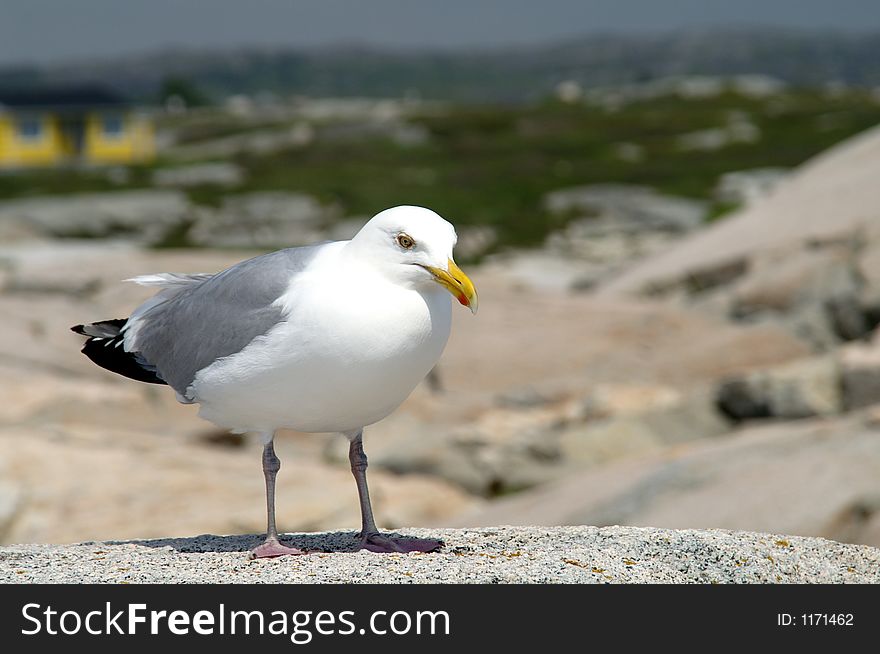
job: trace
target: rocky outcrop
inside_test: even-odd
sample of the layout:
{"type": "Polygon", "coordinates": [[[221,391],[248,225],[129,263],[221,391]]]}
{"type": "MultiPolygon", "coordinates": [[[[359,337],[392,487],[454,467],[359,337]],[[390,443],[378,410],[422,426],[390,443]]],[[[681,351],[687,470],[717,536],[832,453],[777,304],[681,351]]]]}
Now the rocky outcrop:
{"type": "Polygon", "coordinates": [[[711,528],[777,530],[792,534],[817,535],[880,546],[880,450],[877,446],[880,424],[876,410],[835,418],[785,422],[743,429],[727,437],[693,442],[572,474],[567,478],[493,503],[455,520],[457,525],[532,524],[626,524],[659,526],[667,528],[711,528]]]}
{"type": "Polygon", "coordinates": [[[721,175],[715,190],[715,196],[719,201],[736,205],[745,205],[753,203],[768,194],[788,173],[788,169],[776,168],[759,168],[755,169],[728,172],[721,175]]]}
{"type": "Polygon", "coordinates": [[[707,213],[706,203],[691,199],[663,195],[648,187],[620,184],[597,184],[561,189],[547,194],[543,201],[545,211],[567,219],[566,227],[548,236],[545,249],[551,257],[574,264],[579,273],[568,285],[580,289],[590,286],[632,261],[669,247],[684,234],[700,228],[707,213]]]}
{"type": "Polygon", "coordinates": [[[745,376],[725,381],[720,386],[717,396],[718,408],[733,420],[743,420],[761,418],[795,419],[816,416],[828,416],[840,413],[844,408],[840,384],[840,369],[833,357],[825,356],[800,360],[777,368],[752,372],[745,376]]]}
{"type": "MultiPolygon", "coordinates": [[[[156,189],[73,195],[8,201],[0,203],[0,241],[37,241],[48,238],[75,239],[110,239],[146,246],[163,245],[174,239],[173,246],[185,241],[201,247],[274,249],[326,240],[335,222],[340,218],[332,207],[325,207],[307,194],[286,192],[256,192],[226,196],[219,208],[192,204],[182,190],[156,189]]],[[[168,187],[213,184],[237,184],[234,168],[211,164],[157,171],[157,183],[168,187]]]]}
{"type": "Polygon", "coordinates": [[[313,553],[304,556],[248,561],[245,552],[259,543],[261,536],[205,536],[119,542],[92,542],[73,545],[17,545],[0,548],[0,583],[510,583],[880,583],[880,549],[844,544],[822,539],[745,532],[672,530],[625,527],[495,527],[484,529],[401,530],[404,535],[441,537],[446,546],[438,553],[387,555],[357,551],[353,532],[293,534],[282,536],[283,540],[313,553]]]}
{"type": "Polygon", "coordinates": [[[739,262],[747,262],[757,253],[849,237],[877,220],[880,203],[880,185],[875,183],[880,173],[880,128],[874,128],[824,152],[796,170],[764,198],[632,266],[627,271],[603,284],[603,293],[622,293],[654,292],[686,283],[689,277],[739,262]]]}
{"type": "Polygon", "coordinates": [[[179,187],[183,188],[203,186],[236,187],[244,181],[245,173],[241,167],[235,164],[227,162],[216,162],[156,169],[152,176],[152,181],[155,186],[162,187],[179,187]]]}
{"type": "Polygon", "coordinates": [[[715,391],[716,405],[726,416],[735,421],[765,418],[794,419],[816,416],[830,416],[880,403],[880,329],[871,340],[848,343],[829,354],[805,358],[777,366],[755,370],[723,380],[715,391]]]}
{"type": "Polygon", "coordinates": [[[192,208],[184,193],[174,190],[135,190],[20,199],[0,202],[0,242],[38,238],[95,238],[118,237],[144,244],[152,244],[161,240],[169,229],[182,223],[189,218],[192,208]]]}
{"type": "Polygon", "coordinates": [[[872,405],[880,402],[880,330],[871,344],[858,343],[849,344],[840,350],[840,384],[846,410],[857,409],[872,405]]]}
{"type": "Polygon", "coordinates": [[[190,242],[202,247],[222,247],[270,249],[308,244],[323,240],[326,234],[321,230],[336,216],[332,209],[323,206],[312,197],[305,193],[277,192],[258,192],[227,196],[219,209],[200,208],[197,219],[186,235],[190,242]]]}

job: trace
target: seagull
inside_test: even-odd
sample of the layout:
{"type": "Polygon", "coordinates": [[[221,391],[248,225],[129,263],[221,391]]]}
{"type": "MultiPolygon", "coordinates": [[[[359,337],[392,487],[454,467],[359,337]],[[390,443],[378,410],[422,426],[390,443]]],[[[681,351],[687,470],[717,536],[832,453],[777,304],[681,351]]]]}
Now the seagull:
{"type": "Polygon", "coordinates": [[[457,237],[453,226],[435,212],[418,206],[397,206],[378,213],[349,241],[325,242],[309,246],[284,249],[246,260],[216,274],[159,273],[126,280],[160,289],[126,318],[73,326],[72,331],[88,337],[81,352],[99,366],[137,381],[171,386],[179,402],[199,405],[199,416],[234,432],[259,434],[263,443],[262,463],[267,497],[267,534],[264,542],[249,553],[252,558],[298,555],[304,551],[280,543],[275,521],[275,480],[281,464],[274,450],[275,431],[284,427],[304,432],[338,432],[349,438],[349,458],[360,501],[362,528],[358,536],[360,548],[375,552],[429,552],[441,548],[442,540],[408,538],[380,532],[373,517],[366,476],[367,460],[363,446],[363,430],[392,413],[437,364],[450,335],[453,297],[476,314],[479,297],[469,277],[455,264],[452,254],[457,237]]]}

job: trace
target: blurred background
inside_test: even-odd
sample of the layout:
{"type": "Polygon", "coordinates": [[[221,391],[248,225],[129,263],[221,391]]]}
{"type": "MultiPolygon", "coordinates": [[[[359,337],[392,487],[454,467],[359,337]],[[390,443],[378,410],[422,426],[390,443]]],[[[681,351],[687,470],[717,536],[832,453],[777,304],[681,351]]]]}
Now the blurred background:
{"type": "MultiPolygon", "coordinates": [[[[437,370],[394,415],[367,430],[365,442],[378,521],[382,527],[523,524],[623,524],[683,528],[728,528],[819,536],[880,546],[880,124],[880,5],[873,1],[608,1],[284,2],[268,0],[79,2],[5,0],[0,11],[0,542],[50,542],[263,531],[264,491],[258,440],[218,431],[166,389],[122,379],[89,363],[69,325],[126,316],[150,291],[119,280],[158,271],[211,272],[263,251],[352,236],[372,214],[399,203],[429,206],[457,225],[456,257],[480,289],[481,314],[456,311],[453,337],[437,370]]],[[[278,526],[286,531],[358,528],[357,498],[341,436],[282,433],[279,437],[278,526]]]]}

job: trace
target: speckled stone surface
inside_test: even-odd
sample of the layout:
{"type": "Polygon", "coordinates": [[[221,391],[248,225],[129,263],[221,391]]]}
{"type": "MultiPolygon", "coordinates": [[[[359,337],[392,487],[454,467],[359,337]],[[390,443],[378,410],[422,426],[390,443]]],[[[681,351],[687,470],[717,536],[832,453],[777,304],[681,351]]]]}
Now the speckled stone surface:
{"type": "Polygon", "coordinates": [[[675,530],[628,527],[506,527],[454,530],[400,529],[402,535],[443,537],[446,545],[438,554],[375,554],[357,550],[353,532],[287,534],[282,541],[310,551],[309,555],[249,561],[246,552],[261,541],[260,536],[206,536],[123,542],[93,542],[70,545],[11,545],[0,548],[0,582],[9,583],[380,583],[880,583],[880,549],[813,538],[716,530],[675,530]]]}

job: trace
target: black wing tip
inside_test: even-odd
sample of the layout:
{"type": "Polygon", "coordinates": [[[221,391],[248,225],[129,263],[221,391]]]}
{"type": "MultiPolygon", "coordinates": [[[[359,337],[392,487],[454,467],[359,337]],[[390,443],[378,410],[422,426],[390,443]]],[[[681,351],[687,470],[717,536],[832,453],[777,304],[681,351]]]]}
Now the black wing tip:
{"type": "Polygon", "coordinates": [[[166,384],[165,380],[158,376],[154,369],[145,366],[135,353],[127,352],[121,346],[124,337],[121,330],[128,319],[114,319],[88,324],[75,325],[70,328],[73,332],[88,337],[80,351],[97,365],[110,371],[135,380],[155,384],[166,384]]]}
{"type": "Polygon", "coordinates": [[[85,343],[81,352],[97,365],[110,371],[128,378],[147,383],[165,385],[166,383],[155,371],[145,368],[134,353],[127,352],[115,345],[119,342],[115,339],[108,339],[96,340],[90,337],[85,343]]]}

